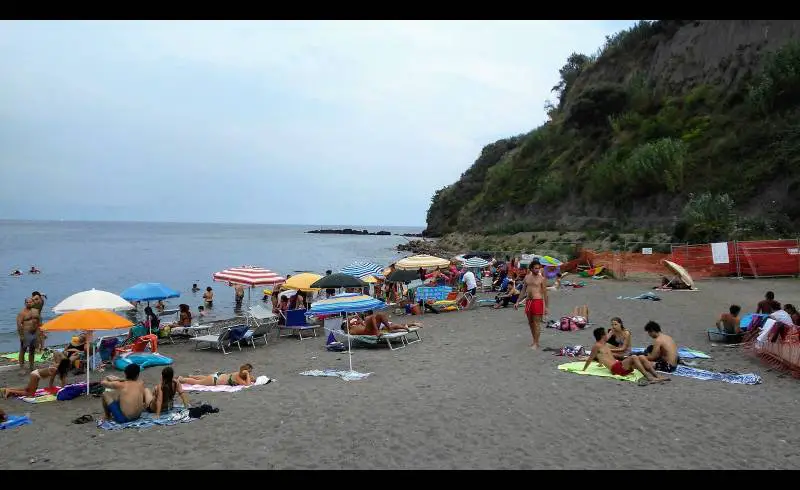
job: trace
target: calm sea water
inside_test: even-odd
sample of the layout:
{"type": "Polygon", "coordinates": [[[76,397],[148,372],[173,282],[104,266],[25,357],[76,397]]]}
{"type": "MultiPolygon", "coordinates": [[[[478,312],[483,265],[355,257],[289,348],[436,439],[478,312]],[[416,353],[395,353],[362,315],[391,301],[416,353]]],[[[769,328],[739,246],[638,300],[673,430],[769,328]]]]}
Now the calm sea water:
{"type": "MultiPolygon", "coordinates": [[[[215,292],[214,318],[225,318],[233,315],[233,291],[223,283],[212,283],[212,274],[223,269],[245,264],[261,266],[286,275],[305,270],[322,274],[328,269],[336,270],[356,260],[367,260],[383,265],[403,256],[394,248],[408,239],[400,236],[363,236],[308,234],[303,232],[320,226],[159,223],[0,221],[0,353],[15,350],[19,347],[14,319],[28,296],[35,290],[47,295],[43,317],[53,318],[52,307],[71,294],[93,288],[119,293],[126,288],[140,282],[161,282],[181,292],[181,297],[170,300],[168,306],[189,303],[194,313],[201,302],[201,293],[191,293],[192,282],[201,287],[212,286],[215,292]],[[15,267],[25,272],[34,264],[42,273],[37,275],[7,276],[15,267]]],[[[373,231],[386,230],[395,233],[419,233],[422,228],[413,228],[337,225],[324,228],[353,228],[373,231]]],[[[65,343],[71,334],[48,334],[48,344],[65,343]]]]}

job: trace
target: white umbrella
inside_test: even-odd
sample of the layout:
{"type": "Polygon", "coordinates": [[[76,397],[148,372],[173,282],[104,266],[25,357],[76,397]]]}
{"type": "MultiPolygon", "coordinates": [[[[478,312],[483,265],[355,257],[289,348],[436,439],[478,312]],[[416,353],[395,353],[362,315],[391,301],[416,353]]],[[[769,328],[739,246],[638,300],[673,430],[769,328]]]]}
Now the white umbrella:
{"type": "MultiPolygon", "coordinates": [[[[110,292],[100,290],[92,289],[74,294],[63,300],[52,308],[56,314],[82,310],[130,310],[135,308],[132,304],[120,296],[110,292]]],[[[89,355],[90,353],[87,347],[87,367],[86,371],[87,377],[87,395],[89,392],[90,376],[92,361],[89,355]]]]}
{"type": "Polygon", "coordinates": [[[81,292],[72,295],[62,301],[53,307],[53,311],[57,314],[73,311],[92,309],[109,310],[129,310],[134,309],[133,305],[118,295],[110,292],[94,289],[81,292]]]}

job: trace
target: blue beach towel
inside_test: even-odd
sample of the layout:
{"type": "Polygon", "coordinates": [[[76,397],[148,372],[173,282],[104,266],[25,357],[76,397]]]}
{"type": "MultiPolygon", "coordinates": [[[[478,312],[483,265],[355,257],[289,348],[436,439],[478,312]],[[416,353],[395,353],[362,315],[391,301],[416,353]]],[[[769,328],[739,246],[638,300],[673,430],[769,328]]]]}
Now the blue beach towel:
{"type": "Polygon", "coordinates": [[[25,425],[31,424],[32,422],[29,417],[22,415],[8,415],[5,422],[0,423],[0,430],[12,429],[25,425]]]}
{"type": "Polygon", "coordinates": [[[97,426],[102,429],[107,430],[119,430],[131,428],[146,429],[157,425],[162,426],[171,426],[180,423],[192,422],[194,420],[189,415],[189,410],[181,408],[162,413],[157,419],[154,414],[149,412],[143,412],[140,418],[133,421],[120,424],[112,420],[98,421],[97,426]]]}
{"type": "Polygon", "coordinates": [[[720,373],[703,370],[681,365],[679,365],[675,371],[669,374],[701,380],[712,380],[721,381],[734,384],[754,385],[762,383],[762,379],[759,375],[751,373],[743,374],[734,374],[720,373]]]}
{"type": "MultiPolygon", "coordinates": [[[[711,359],[711,356],[703,352],[684,347],[679,347],[678,352],[679,358],[688,360],[689,359],[711,359]]],[[[639,355],[644,354],[645,348],[641,347],[631,348],[631,353],[639,355]]]]}

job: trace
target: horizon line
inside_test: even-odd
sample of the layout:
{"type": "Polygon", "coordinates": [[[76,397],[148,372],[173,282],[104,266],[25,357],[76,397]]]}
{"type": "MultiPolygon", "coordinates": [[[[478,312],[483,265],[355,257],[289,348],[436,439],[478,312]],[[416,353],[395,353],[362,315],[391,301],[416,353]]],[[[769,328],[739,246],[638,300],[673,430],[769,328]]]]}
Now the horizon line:
{"type": "Polygon", "coordinates": [[[84,219],[80,220],[72,219],[36,219],[0,218],[0,222],[31,222],[54,223],[127,223],[168,224],[201,224],[224,225],[250,225],[273,226],[297,226],[320,227],[373,227],[378,228],[382,227],[401,228],[416,228],[425,229],[428,225],[393,225],[385,224],[381,225],[373,224],[340,224],[280,223],[246,222],[206,221],[177,221],[123,220],[99,219],[84,219]]]}

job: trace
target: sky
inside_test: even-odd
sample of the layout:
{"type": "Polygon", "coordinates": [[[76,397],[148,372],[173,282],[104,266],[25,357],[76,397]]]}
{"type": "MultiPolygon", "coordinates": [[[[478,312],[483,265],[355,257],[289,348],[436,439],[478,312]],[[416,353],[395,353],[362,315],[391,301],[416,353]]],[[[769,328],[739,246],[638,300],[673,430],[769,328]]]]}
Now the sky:
{"type": "Polygon", "coordinates": [[[594,53],[608,36],[631,25],[634,21],[0,21],[0,210],[0,219],[34,219],[422,226],[434,191],[457,180],[488,143],[532,130],[546,120],[544,106],[559,78],[558,71],[571,52],[594,53]]]}

